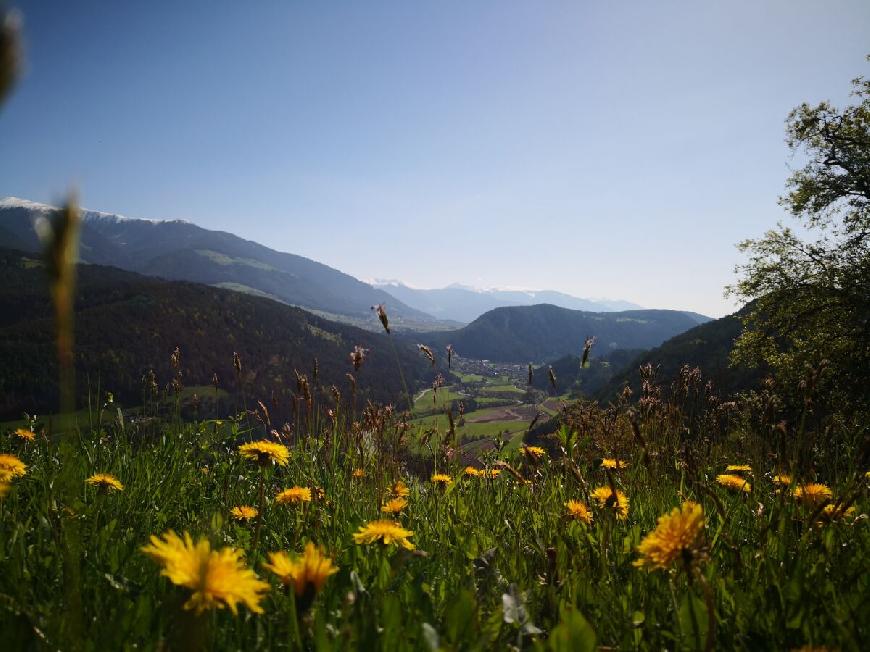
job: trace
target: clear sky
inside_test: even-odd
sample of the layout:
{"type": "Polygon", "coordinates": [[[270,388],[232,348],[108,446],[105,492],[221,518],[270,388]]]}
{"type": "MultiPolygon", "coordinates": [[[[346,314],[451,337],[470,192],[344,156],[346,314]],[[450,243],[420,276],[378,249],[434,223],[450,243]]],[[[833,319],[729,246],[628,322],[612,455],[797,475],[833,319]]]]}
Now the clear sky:
{"type": "Polygon", "coordinates": [[[782,130],[787,112],[802,101],[848,101],[849,79],[870,72],[870,3],[865,0],[689,1],[439,2],[110,2],[27,0],[15,3],[24,16],[27,73],[0,114],[0,194],[52,202],[74,185],[86,207],[147,218],[182,218],[316,259],[364,279],[397,278],[417,287],[438,287],[457,282],[486,287],[554,288],[581,296],[629,299],[648,307],[674,307],[720,316],[730,310],[721,291],[733,278],[737,243],[789,218],[776,203],[791,165],[782,130]]]}

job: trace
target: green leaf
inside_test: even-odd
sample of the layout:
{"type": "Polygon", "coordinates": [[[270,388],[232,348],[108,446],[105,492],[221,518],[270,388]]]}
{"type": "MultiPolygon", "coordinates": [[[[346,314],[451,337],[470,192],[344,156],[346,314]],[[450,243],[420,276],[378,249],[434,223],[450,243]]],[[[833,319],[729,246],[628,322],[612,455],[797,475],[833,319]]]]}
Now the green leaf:
{"type": "Polygon", "coordinates": [[[678,615],[680,626],[685,643],[692,649],[703,650],[709,625],[707,613],[703,601],[692,593],[687,593],[681,602],[678,615]]]}
{"type": "Polygon", "coordinates": [[[548,640],[548,648],[553,652],[595,652],[597,637],[592,627],[582,614],[574,609],[564,609],[561,615],[560,623],[552,631],[548,640]]]}

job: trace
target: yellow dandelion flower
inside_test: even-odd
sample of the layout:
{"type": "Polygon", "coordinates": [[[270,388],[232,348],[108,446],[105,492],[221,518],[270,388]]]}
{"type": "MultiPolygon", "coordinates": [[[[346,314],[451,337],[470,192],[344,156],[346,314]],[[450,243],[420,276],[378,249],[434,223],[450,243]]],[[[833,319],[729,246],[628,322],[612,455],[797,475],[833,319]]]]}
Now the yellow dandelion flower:
{"type": "Polygon", "coordinates": [[[352,478],[361,479],[367,476],[364,470],[360,468],[357,468],[353,470],[352,474],[352,478]]]}
{"type": "Polygon", "coordinates": [[[238,449],[243,458],[255,461],[262,465],[266,465],[272,462],[280,466],[284,466],[288,465],[290,453],[286,446],[281,444],[266,440],[262,440],[240,445],[238,449]]]}
{"type": "Polygon", "coordinates": [[[450,476],[445,474],[434,474],[431,478],[432,482],[438,485],[445,487],[453,482],[450,476]]]}
{"type": "Polygon", "coordinates": [[[591,497],[598,503],[599,507],[613,509],[621,521],[627,519],[629,507],[629,501],[626,495],[621,491],[617,489],[615,495],[609,486],[600,486],[591,493],[591,497]]]}
{"type": "Polygon", "coordinates": [[[531,459],[536,461],[546,457],[546,451],[542,447],[536,446],[529,446],[523,445],[522,450],[524,454],[531,459]]]}
{"type": "Polygon", "coordinates": [[[833,493],[831,489],[825,485],[820,483],[810,483],[798,486],[793,491],[793,497],[807,504],[818,504],[833,497],[833,493]]]}
{"type": "Polygon", "coordinates": [[[843,509],[843,506],[838,506],[833,503],[825,505],[821,515],[825,520],[831,521],[843,518],[853,518],[856,512],[856,508],[853,506],[843,509]]]}
{"type": "Polygon", "coordinates": [[[173,583],[191,589],[193,593],[183,608],[202,613],[205,609],[229,607],[236,616],[238,603],[244,603],[252,612],[261,613],[260,601],[269,587],[268,583],[258,579],[254,572],[243,565],[243,552],[230,548],[212,550],[208,541],[203,538],[195,543],[186,531],[182,540],[173,530],[162,535],[162,539],[152,534],[149,545],[143,546],[142,551],[164,567],[161,573],[173,583]]]}
{"type": "Polygon", "coordinates": [[[775,474],[773,477],[773,482],[778,485],[785,486],[789,486],[792,482],[792,477],[788,474],[783,473],[779,474],[775,474]]]}
{"type": "Polygon", "coordinates": [[[380,540],[385,545],[389,545],[394,544],[399,545],[408,550],[414,550],[414,544],[408,541],[408,537],[413,536],[413,532],[403,528],[400,523],[389,520],[375,520],[361,526],[357,532],[353,534],[354,541],[358,544],[371,544],[380,540]]]}
{"type": "Polygon", "coordinates": [[[320,592],[328,577],[338,572],[338,567],[334,565],[332,559],[326,555],[322,549],[310,542],[306,544],[303,554],[292,558],[283,551],[269,553],[270,562],[262,565],[277,576],[284,585],[293,585],[296,596],[302,596],[307,591],[320,592]]]}
{"type": "Polygon", "coordinates": [[[479,476],[488,479],[493,479],[498,477],[501,473],[501,469],[484,469],[479,472],[479,476]]]}
{"type": "Polygon", "coordinates": [[[751,484],[741,476],[730,474],[720,474],[716,476],[716,482],[725,487],[731,490],[746,492],[746,493],[751,492],[751,484]]]}
{"type": "Polygon", "coordinates": [[[681,507],[675,508],[668,514],[659,517],[657,526],[641,542],[637,549],[642,556],[633,563],[638,567],[645,567],[649,570],[666,569],[676,561],[690,562],[696,557],[700,547],[700,537],[705,525],[703,510],[699,504],[687,500],[681,507]]]}
{"type": "Polygon", "coordinates": [[[258,510],[251,506],[243,505],[233,507],[230,511],[232,516],[238,520],[250,520],[254,518],[258,515],[258,510]]]}
{"type": "Polygon", "coordinates": [[[35,440],[35,434],[32,430],[25,428],[19,428],[15,430],[14,435],[19,439],[31,442],[35,440]]]}
{"type": "Polygon", "coordinates": [[[473,466],[467,466],[463,471],[464,475],[472,477],[477,477],[481,475],[481,471],[473,466]]]}
{"type": "Polygon", "coordinates": [[[382,506],[381,511],[385,513],[397,514],[404,510],[408,506],[408,501],[402,497],[398,497],[390,500],[384,505],[382,506]]]}
{"type": "Polygon", "coordinates": [[[751,473],[751,466],[749,465],[731,464],[733,465],[727,465],[726,472],[732,473],[749,472],[751,473]]]}
{"type": "Polygon", "coordinates": [[[312,494],[309,488],[294,486],[279,493],[275,498],[276,503],[281,504],[301,504],[312,501],[312,494]]]}
{"type": "Polygon", "coordinates": [[[586,504],[580,501],[570,500],[565,504],[568,511],[568,516],[571,518],[582,521],[588,525],[591,525],[593,517],[591,512],[586,504]]]}
{"type": "Polygon", "coordinates": [[[401,480],[397,480],[391,489],[391,493],[396,497],[402,498],[403,497],[408,497],[410,493],[408,487],[405,482],[401,480]]]}
{"type": "Polygon", "coordinates": [[[17,456],[7,453],[0,453],[0,477],[6,480],[10,480],[15,477],[21,477],[26,475],[27,465],[20,460],[17,456]]]}
{"type": "Polygon", "coordinates": [[[628,466],[628,462],[622,460],[611,458],[604,458],[601,463],[601,467],[609,469],[619,469],[628,466]]]}
{"type": "Polygon", "coordinates": [[[104,491],[112,490],[113,491],[122,491],[124,488],[123,484],[115,477],[113,475],[104,473],[97,473],[86,479],[86,483],[99,488],[104,491]]]}

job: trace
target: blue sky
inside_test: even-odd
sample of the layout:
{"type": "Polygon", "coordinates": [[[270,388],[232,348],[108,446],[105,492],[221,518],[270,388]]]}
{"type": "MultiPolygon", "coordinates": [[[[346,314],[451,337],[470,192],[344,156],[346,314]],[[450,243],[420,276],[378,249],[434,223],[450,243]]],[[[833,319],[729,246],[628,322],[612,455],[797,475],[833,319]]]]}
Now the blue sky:
{"type": "Polygon", "coordinates": [[[849,79],[868,72],[870,5],[867,1],[589,2],[248,2],[75,2],[35,0],[15,3],[24,16],[27,73],[0,114],[0,194],[50,202],[76,186],[86,207],[138,217],[185,219],[319,260],[363,279],[391,278],[424,288],[450,284],[557,289],[581,296],[623,298],[651,307],[674,307],[718,315],[731,311],[721,289],[734,279],[737,240],[758,235],[787,217],[776,203],[791,165],[782,130],[787,112],[802,101],[848,102],[849,79]]]}

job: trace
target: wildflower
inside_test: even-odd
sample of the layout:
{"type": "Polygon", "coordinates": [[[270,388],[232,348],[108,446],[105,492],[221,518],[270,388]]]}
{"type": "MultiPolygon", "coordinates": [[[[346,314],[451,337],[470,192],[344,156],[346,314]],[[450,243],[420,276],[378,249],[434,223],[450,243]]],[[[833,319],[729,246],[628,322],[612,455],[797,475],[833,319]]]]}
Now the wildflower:
{"type": "Polygon", "coordinates": [[[116,478],[110,474],[102,473],[97,473],[86,479],[86,483],[99,488],[104,491],[112,490],[115,491],[122,491],[124,488],[123,484],[116,478]]]}
{"type": "Polygon", "coordinates": [[[666,569],[676,561],[682,560],[686,565],[698,558],[701,551],[700,536],[704,528],[705,521],[702,507],[693,501],[685,501],[681,507],[675,508],[668,514],[659,517],[657,527],[643,539],[637,549],[643,557],[633,562],[636,567],[645,567],[649,570],[666,569]]]}
{"type": "Polygon", "coordinates": [[[777,474],[773,476],[773,482],[778,485],[787,486],[791,485],[792,479],[789,474],[781,473],[783,474],[777,474]]]}
{"type": "Polygon", "coordinates": [[[26,475],[26,470],[27,466],[15,455],[6,453],[0,453],[0,479],[8,481],[15,477],[20,477],[26,475]]]}
{"type": "Polygon", "coordinates": [[[394,514],[400,513],[403,509],[407,507],[408,502],[405,498],[399,497],[389,500],[381,509],[382,512],[394,514]]]}
{"type": "Polygon", "coordinates": [[[525,455],[531,459],[535,461],[539,460],[546,457],[546,451],[542,448],[538,446],[529,446],[523,445],[522,450],[525,455]]]}
{"type": "Polygon", "coordinates": [[[408,550],[414,550],[414,544],[408,541],[408,537],[413,536],[413,532],[403,528],[400,523],[389,520],[375,520],[361,526],[357,532],[353,534],[354,541],[358,544],[371,544],[381,540],[384,545],[397,544],[408,550]]]}
{"type": "Polygon", "coordinates": [[[501,471],[500,469],[485,469],[479,472],[479,476],[488,479],[492,479],[496,478],[500,475],[501,471]]]}
{"type": "Polygon", "coordinates": [[[159,538],[152,534],[149,545],[143,546],[142,551],[164,567],[162,572],[172,583],[189,588],[194,592],[183,608],[195,610],[198,615],[207,609],[228,607],[237,616],[237,603],[243,603],[253,612],[262,613],[259,603],[263,593],[268,590],[269,584],[258,579],[254,572],[244,566],[242,552],[231,548],[211,550],[209,542],[203,538],[195,543],[186,531],[183,539],[170,530],[159,538]]]}
{"type": "Polygon", "coordinates": [[[629,501],[626,495],[618,489],[615,493],[609,486],[602,486],[597,488],[592,492],[591,497],[598,503],[599,507],[613,509],[621,521],[627,519],[629,507],[629,501]]]}
{"type": "Polygon", "coordinates": [[[751,484],[740,476],[731,474],[718,474],[716,478],[717,483],[729,489],[737,491],[747,492],[751,492],[751,484]]]}
{"type": "Polygon", "coordinates": [[[477,477],[483,474],[482,472],[476,468],[472,466],[466,466],[463,472],[465,476],[477,477]]]}
{"type": "Polygon", "coordinates": [[[19,428],[15,430],[14,435],[18,438],[22,440],[31,442],[35,440],[35,434],[32,430],[25,428],[19,428]]]}
{"type": "Polygon", "coordinates": [[[391,493],[396,497],[405,497],[409,496],[409,490],[405,482],[401,480],[397,480],[391,489],[391,493]]]}
{"type": "Polygon", "coordinates": [[[833,503],[825,505],[821,515],[826,521],[832,521],[847,517],[852,518],[855,514],[856,510],[854,506],[850,506],[844,509],[842,505],[839,506],[833,503]]]}
{"type": "Polygon", "coordinates": [[[628,464],[628,462],[622,460],[609,458],[603,458],[601,464],[602,467],[608,469],[618,469],[626,467],[628,464]]]}
{"type": "Polygon", "coordinates": [[[451,484],[452,480],[450,476],[445,474],[434,474],[431,478],[432,482],[443,487],[445,487],[451,484]]]}
{"type": "Polygon", "coordinates": [[[728,465],[725,470],[730,473],[739,472],[751,472],[751,465],[728,465]]]}
{"type": "Polygon", "coordinates": [[[261,465],[266,465],[273,462],[281,466],[287,466],[289,459],[289,451],[284,445],[266,440],[262,440],[240,445],[238,450],[242,457],[258,462],[261,465]]]}
{"type": "Polygon", "coordinates": [[[793,496],[797,499],[808,504],[818,504],[833,497],[833,493],[830,488],[823,484],[817,483],[810,483],[798,486],[793,491],[793,496]]]}
{"type": "Polygon", "coordinates": [[[278,494],[275,499],[276,503],[283,504],[300,504],[312,501],[312,491],[308,488],[295,486],[284,490],[278,494]]]}
{"type": "Polygon", "coordinates": [[[258,515],[258,510],[251,506],[244,505],[240,506],[236,506],[231,509],[231,515],[238,520],[250,520],[254,518],[258,515]]]}
{"type": "Polygon", "coordinates": [[[364,470],[360,468],[355,468],[352,473],[352,477],[356,479],[360,479],[365,478],[366,474],[364,470]]]}
{"type": "Polygon", "coordinates": [[[309,591],[315,594],[321,590],[328,577],[336,573],[339,569],[333,563],[332,559],[325,555],[322,549],[308,541],[302,555],[292,558],[283,551],[269,553],[270,563],[263,563],[264,567],[274,573],[284,585],[293,585],[296,596],[301,596],[309,591]]]}
{"type": "Polygon", "coordinates": [[[593,516],[586,504],[580,501],[570,500],[565,504],[568,511],[568,516],[571,518],[582,521],[588,525],[591,525],[593,516]]]}

